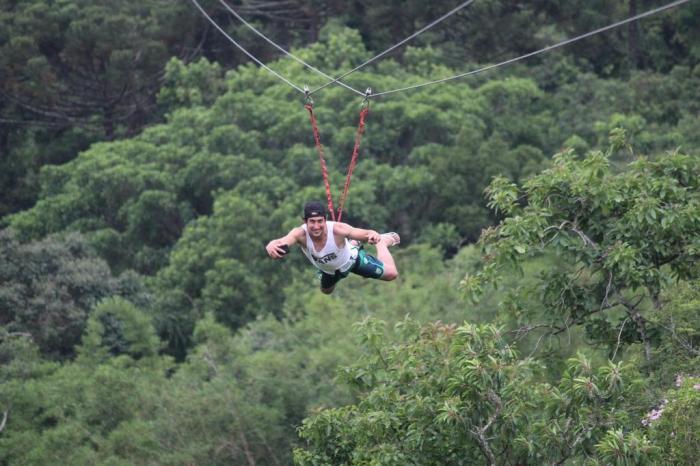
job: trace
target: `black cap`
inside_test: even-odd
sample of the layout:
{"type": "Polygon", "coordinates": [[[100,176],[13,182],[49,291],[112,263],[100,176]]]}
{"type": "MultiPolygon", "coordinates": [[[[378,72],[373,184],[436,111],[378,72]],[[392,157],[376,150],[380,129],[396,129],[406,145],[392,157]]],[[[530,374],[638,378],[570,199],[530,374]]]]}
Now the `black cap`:
{"type": "Polygon", "coordinates": [[[316,201],[312,201],[307,203],[304,207],[304,217],[303,215],[304,220],[314,217],[318,217],[320,216],[326,218],[327,214],[326,207],[320,202],[316,201]]]}

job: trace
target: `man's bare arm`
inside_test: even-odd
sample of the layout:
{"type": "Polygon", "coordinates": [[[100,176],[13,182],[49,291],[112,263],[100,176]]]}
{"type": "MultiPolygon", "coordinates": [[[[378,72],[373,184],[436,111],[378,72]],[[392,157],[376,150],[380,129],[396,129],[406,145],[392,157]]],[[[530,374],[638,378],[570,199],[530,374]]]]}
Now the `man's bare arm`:
{"type": "Polygon", "coordinates": [[[345,223],[336,223],[334,229],[334,235],[336,235],[364,242],[368,242],[370,244],[375,244],[379,242],[381,238],[378,232],[371,230],[355,228],[345,223]]]}
{"type": "Polygon", "coordinates": [[[271,240],[266,247],[266,250],[269,256],[274,259],[278,259],[284,257],[288,251],[288,247],[297,244],[303,244],[301,240],[305,237],[304,230],[300,227],[296,227],[283,237],[271,240]]]}

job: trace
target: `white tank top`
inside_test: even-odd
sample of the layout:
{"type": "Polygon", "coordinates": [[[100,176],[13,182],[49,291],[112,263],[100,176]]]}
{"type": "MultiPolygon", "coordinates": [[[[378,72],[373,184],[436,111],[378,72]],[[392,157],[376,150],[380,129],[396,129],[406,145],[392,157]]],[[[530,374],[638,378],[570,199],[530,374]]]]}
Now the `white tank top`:
{"type": "Polygon", "coordinates": [[[303,223],[302,227],[306,234],[306,248],[302,248],[302,250],[312,264],[322,271],[329,274],[333,274],[337,271],[345,272],[351,268],[356,258],[353,256],[351,247],[347,239],[344,240],[344,247],[338,248],[333,234],[335,222],[331,221],[326,221],[327,236],[326,243],[321,251],[316,251],[310,236],[308,232],[307,225],[303,223]]]}

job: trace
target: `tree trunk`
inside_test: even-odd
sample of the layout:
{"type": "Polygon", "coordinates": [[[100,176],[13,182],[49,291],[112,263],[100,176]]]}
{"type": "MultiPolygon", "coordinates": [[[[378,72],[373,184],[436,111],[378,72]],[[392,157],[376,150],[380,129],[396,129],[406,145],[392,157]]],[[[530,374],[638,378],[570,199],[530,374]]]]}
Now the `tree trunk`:
{"type": "Polygon", "coordinates": [[[647,363],[651,363],[651,344],[647,335],[646,330],[645,319],[635,310],[629,314],[631,319],[635,322],[638,333],[644,345],[644,349],[645,359],[647,363]]]}
{"type": "MultiPolygon", "coordinates": [[[[639,46],[640,38],[638,21],[634,21],[628,24],[628,56],[631,68],[634,69],[639,69],[643,67],[643,62],[639,46]]],[[[631,17],[637,15],[637,0],[629,0],[629,16],[631,17]]]]}

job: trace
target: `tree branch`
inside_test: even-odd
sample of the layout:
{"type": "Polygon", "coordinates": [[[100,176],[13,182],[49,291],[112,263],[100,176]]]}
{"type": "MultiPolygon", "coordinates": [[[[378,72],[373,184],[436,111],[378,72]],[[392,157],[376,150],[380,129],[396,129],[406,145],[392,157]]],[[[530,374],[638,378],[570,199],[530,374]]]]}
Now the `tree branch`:
{"type": "Polygon", "coordinates": [[[585,247],[590,247],[593,249],[598,250],[599,248],[597,244],[586,235],[583,231],[579,229],[576,223],[568,220],[564,220],[559,226],[553,225],[548,227],[544,229],[544,234],[552,230],[557,230],[557,232],[564,231],[564,227],[568,224],[570,226],[569,230],[577,234],[581,239],[585,247]]]}
{"type": "Polygon", "coordinates": [[[637,309],[638,306],[644,298],[643,296],[639,298],[637,302],[633,304],[618,294],[620,301],[625,307],[630,318],[636,325],[639,336],[643,343],[644,347],[645,359],[647,363],[651,362],[651,344],[646,332],[646,319],[641,315],[637,309]]]}
{"type": "Polygon", "coordinates": [[[516,339],[520,339],[531,331],[541,328],[547,328],[551,329],[555,327],[549,324],[536,324],[534,325],[526,325],[516,329],[505,332],[507,334],[514,334],[516,337],[516,339]]]}
{"type": "Polygon", "coordinates": [[[502,405],[500,398],[493,390],[489,389],[486,396],[487,398],[495,408],[493,413],[489,417],[486,424],[471,431],[471,433],[476,439],[482,452],[487,459],[489,465],[493,466],[497,465],[495,456],[490,447],[488,440],[485,435],[487,430],[489,429],[500,413],[502,405]]]}
{"type": "Polygon", "coordinates": [[[692,343],[684,339],[677,335],[675,328],[675,324],[671,318],[671,326],[669,327],[664,325],[660,323],[658,325],[670,332],[673,339],[679,343],[681,347],[692,354],[696,356],[700,356],[700,350],[694,348],[692,343]]]}
{"type": "Polygon", "coordinates": [[[618,334],[617,343],[615,350],[611,358],[611,361],[614,361],[617,352],[620,346],[621,342],[621,335],[623,331],[624,327],[626,323],[629,319],[629,317],[627,317],[623,322],[621,325],[620,330],[618,334]]]}
{"type": "Polygon", "coordinates": [[[8,333],[0,334],[0,339],[5,338],[19,337],[23,337],[29,339],[29,340],[33,340],[33,339],[32,335],[28,332],[6,332],[8,333]]]}
{"type": "Polygon", "coordinates": [[[609,276],[608,283],[606,287],[605,294],[603,300],[601,304],[601,308],[604,306],[609,304],[608,299],[609,294],[612,284],[612,282],[613,276],[611,271],[609,271],[609,276]]]}

